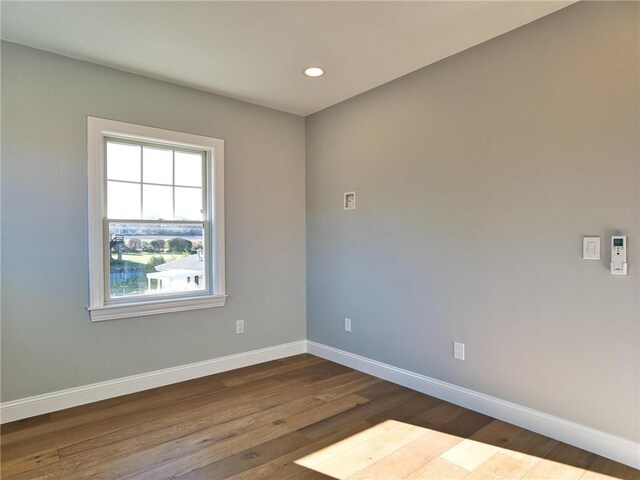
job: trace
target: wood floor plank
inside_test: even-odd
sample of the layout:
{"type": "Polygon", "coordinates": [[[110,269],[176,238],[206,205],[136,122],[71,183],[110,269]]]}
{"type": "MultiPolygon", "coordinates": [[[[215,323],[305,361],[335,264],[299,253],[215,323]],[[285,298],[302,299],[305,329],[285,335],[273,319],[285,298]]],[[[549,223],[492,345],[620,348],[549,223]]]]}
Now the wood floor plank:
{"type": "Polygon", "coordinates": [[[515,426],[310,355],[304,354],[57,412],[4,425],[1,434],[1,477],[13,480],[147,479],[178,478],[185,480],[235,479],[246,480],[271,478],[281,480],[327,479],[352,480],[377,479],[522,479],[640,480],[639,471],[515,426]]]}
{"type": "MultiPolygon", "coordinates": [[[[258,414],[261,418],[259,425],[268,424],[272,421],[277,421],[289,414],[306,410],[311,405],[323,404],[312,396],[308,396],[252,416],[243,417],[223,424],[218,428],[214,427],[196,432],[191,435],[173,438],[168,441],[163,438],[159,440],[152,435],[131,438],[118,444],[113,444],[62,460],[56,464],[44,467],[37,472],[37,478],[57,479],[62,478],[85,478],[90,475],[106,478],[115,478],[119,475],[126,475],[132,470],[151,468],[157,463],[170,460],[216,443],[221,443],[254,426],[258,414]],[[117,474],[119,467],[123,473],[117,474]]],[[[25,480],[31,476],[24,476],[25,480]]],[[[23,480],[21,476],[15,477],[23,480]]]]}
{"type": "MultiPolygon", "coordinates": [[[[222,442],[256,426],[268,424],[273,421],[277,421],[290,414],[306,410],[312,405],[323,404],[312,396],[306,396],[273,408],[194,432],[189,435],[169,435],[174,432],[163,430],[155,434],[130,437],[119,442],[111,444],[60,460],[57,464],[44,467],[36,472],[44,478],[82,478],[89,474],[94,475],[105,475],[114,472],[116,466],[124,465],[133,470],[151,467],[162,460],[166,461],[218,442],[222,442]]],[[[184,428],[179,423],[175,428],[184,428]]],[[[122,475],[129,473],[127,469],[122,475]]]]}
{"type": "Polygon", "coordinates": [[[498,447],[469,439],[464,439],[458,444],[442,454],[441,458],[453,464],[463,468],[471,472],[477,468],[495,454],[499,452],[498,447]]]}
{"type": "MultiPolygon", "coordinates": [[[[110,465],[109,473],[115,473],[114,478],[126,478],[142,480],[153,480],[182,475],[255,445],[279,437],[304,426],[314,423],[319,420],[356,407],[369,401],[356,395],[351,395],[329,403],[312,408],[300,413],[284,417],[283,419],[242,434],[217,442],[213,445],[194,451],[185,455],[176,455],[173,447],[169,445],[170,451],[166,452],[166,445],[162,446],[165,454],[161,458],[166,457],[168,453],[172,457],[161,464],[144,471],[135,470],[127,471],[128,475],[122,475],[122,465],[110,465]]],[[[142,458],[136,458],[131,462],[125,462],[125,470],[141,463],[142,458]]],[[[150,460],[151,465],[157,461],[156,452],[152,452],[150,460]]],[[[143,453],[147,456],[147,452],[143,453]]]]}
{"type": "Polygon", "coordinates": [[[540,480],[547,479],[551,480],[564,479],[569,480],[576,479],[580,479],[595,460],[596,455],[591,453],[568,445],[563,443],[559,443],[540,461],[528,472],[522,478],[528,480],[540,480]]]}
{"type": "MultiPolygon", "coordinates": [[[[318,439],[311,440],[307,443],[302,444],[296,449],[289,452],[284,455],[233,476],[229,479],[238,480],[254,480],[268,478],[276,478],[280,479],[295,478],[290,476],[295,472],[308,471],[313,471],[294,463],[312,453],[320,451],[325,448],[366,430],[372,427],[368,422],[361,421],[347,428],[344,428],[318,439]],[[296,467],[291,470],[292,465],[296,467]]],[[[191,480],[198,480],[196,476],[191,480]]]]}
{"type": "MultiPolygon", "coordinates": [[[[85,465],[103,456],[120,456],[128,454],[141,448],[147,448],[161,441],[166,441],[166,438],[159,439],[156,431],[142,436],[142,441],[137,440],[141,435],[133,435],[140,425],[132,425],[133,432],[119,431],[99,437],[91,441],[99,440],[103,443],[111,444],[105,449],[95,448],[86,456],[75,458],[63,465],[68,468],[68,464],[85,465]],[[126,442],[118,444],[110,443],[123,435],[126,442]]],[[[251,385],[237,387],[229,390],[225,394],[221,393],[211,398],[219,400],[215,402],[209,399],[214,408],[220,409],[222,413],[228,413],[219,401],[223,400],[232,406],[256,400],[254,396],[270,396],[269,404],[276,404],[284,402],[287,398],[272,395],[273,385],[265,384],[270,379],[265,379],[251,383],[251,385]],[[253,391],[256,386],[261,387],[253,391]]],[[[278,392],[287,392],[288,398],[296,398],[301,390],[292,390],[289,384],[285,389],[280,382],[276,382],[278,392]]],[[[332,385],[341,379],[336,377],[325,382],[332,385]]],[[[177,424],[179,430],[189,427],[189,424],[177,424]]],[[[211,421],[210,417],[199,416],[200,420],[211,421]]],[[[176,419],[174,415],[160,418],[176,419]]],[[[352,374],[346,374],[345,378],[351,378],[352,374]]],[[[269,406],[262,404],[263,409],[269,406]]],[[[170,435],[172,439],[177,435],[170,435]]]]}
{"type": "MultiPolygon", "coordinates": [[[[271,395],[269,390],[260,390],[260,395],[251,401],[252,414],[243,416],[238,421],[232,422],[230,414],[235,411],[242,412],[242,401],[231,398],[232,402],[240,403],[239,407],[233,405],[224,411],[220,404],[208,405],[213,410],[207,414],[205,409],[197,411],[191,410],[184,412],[184,416],[178,415],[162,417],[145,425],[145,432],[136,431],[141,427],[137,424],[130,429],[125,429],[82,443],[80,452],[89,450],[90,454],[70,459],[70,462],[77,461],[81,458],[83,462],[95,461],[105,457],[116,458],[119,452],[131,453],[179,438],[191,433],[206,437],[214,431],[223,436],[229,436],[238,429],[279,419],[283,412],[288,413],[296,412],[296,402],[301,400],[308,402],[302,407],[309,408],[314,400],[320,403],[312,394],[318,391],[323,391],[324,386],[331,387],[342,382],[347,383],[355,372],[351,372],[295,389],[278,390],[281,394],[277,396],[271,395]],[[227,422],[218,429],[214,426],[220,423],[220,414],[225,414],[227,422]],[[291,400],[293,404],[284,404],[291,400]],[[299,398],[306,393],[307,397],[299,398]],[[216,414],[216,409],[221,412],[216,414]]],[[[59,450],[61,455],[66,458],[77,452],[77,445],[59,450]],[[76,448],[72,453],[68,448],[76,448]]]]}
{"type": "Polygon", "coordinates": [[[324,363],[321,358],[313,357],[309,357],[294,363],[286,363],[275,368],[265,369],[255,372],[247,372],[241,375],[236,375],[230,376],[226,379],[220,380],[222,384],[228,387],[232,387],[251,382],[264,378],[270,377],[297,370],[305,366],[317,365],[321,365],[324,363]]]}
{"type": "Polygon", "coordinates": [[[423,435],[396,451],[349,477],[348,480],[387,480],[395,478],[403,479],[418,470],[423,466],[460,442],[461,438],[431,430],[424,430],[423,435]]]}
{"type": "Polygon", "coordinates": [[[244,450],[213,463],[192,471],[186,473],[177,477],[181,480],[198,480],[212,478],[228,478],[281,457],[287,453],[303,444],[308,443],[308,439],[299,433],[295,431],[245,450],[244,450]]]}
{"type": "Polygon", "coordinates": [[[296,463],[309,468],[313,468],[325,462],[329,461],[358,446],[379,436],[395,426],[392,422],[382,423],[372,426],[365,431],[358,433],[336,443],[327,448],[323,449],[301,459],[296,463]]]}
{"type": "Polygon", "coordinates": [[[297,364],[299,367],[312,365],[323,362],[317,362],[317,357],[307,354],[302,354],[286,358],[265,362],[234,370],[224,372],[211,376],[213,378],[220,383],[224,383],[229,380],[237,377],[241,377],[262,372],[269,372],[277,370],[286,365],[297,364]]]}
{"type": "Polygon", "coordinates": [[[471,436],[470,439],[498,447],[499,451],[473,470],[465,479],[518,479],[522,477],[529,471],[556,446],[559,442],[498,420],[497,419],[471,436]]]}
{"type": "Polygon", "coordinates": [[[214,392],[210,395],[204,395],[181,402],[156,405],[147,410],[143,409],[121,415],[65,427],[34,436],[30,438],[25,438],[2,445],[3,455],[9,458],[22,457],[32,449],[43,450],[49,448],[69,445],[90,439],[137,425],[158,417],[171,415],[197,404],[205,404],[226,398],[234,402],[235,393],[239,395],[248,395],[253,391],[272,388],[283,385],[275,379],[268,378],[261,381],[238,387],[236,392],[231,392],[227,389],[214,392]]]}
{"type": "Polygon", "coordinates": [[[640,470],[634,469],[628,466],[598,456],[584,473],[580,480],[603,480],[613,478],[623,480],[640,480],[640,470]]]}
{"type": "MultiPolygon", "coordinates": [[[[514,437],[512,435],[508,436],[506,441],[500,440],[500,446],[505,449],[504,454],[516,459],[522,456],[532,455],[538,458],[543,458],[554,448],[560,443],[558,441],[533,432],[515,427],[514,432],[521,431],[518,435],[514,437]]],[[[487,441],[486,436],[480,436],[476,439],[480,441],[487,441]]]]}
{"type": "Polygon", "coordinates": [[[465,412],[443,424],[438,426],[437,430],[464,438],[469,437],[494,420],[490,417],[467,409],[465,412]]]}
{"type": "Polygon", "coordinates": [[[77,415],[72,414],[73,409],[50,413],[51,421],[44,424],[21,430],[10,434],[2,435],[2,444],[7,445],[27,439],[31,439],[51,433],[57,436],[60,431],[120,416],[132,414],[140,411],[144,412],[158,406],[165,406],[187,399],[220,391],[225,389],[224,384],[210,379],[206,382],[186,385],[184,389],[175,388],[171,389],[162,388],[160,394],[151,391],[135,393],[132,398],[112,399],[99,402],[100,406],[91,408],[85,406],[75,407],[79,409],[77,415]]]}
{"type": "Polygon", "coordinates": [[[448,422],[453,420],[468,411],[464,408],[447,402],[444,402],[430,409],[419,415],[419,418],[425,421],[424,426],[429,427],[438,427],[447,423],[448,422]]]}
{"type": "Polygon", "coordinates": [[[371,438],[333,457],[318,463],[305,466],[335,478],[348,478],[380,461],[389,455],[403,448],[419,438],[426,436],[426,430],[404,423],[390,420],[379,425],[391,424],[391,428],[381,431],[371,438]]]}
{"type": "Polygon", "coordinates": [[[229,390],[225,396],[220,395],[183,405],[181,411],[172,415],[155,418],[142,424],[138,424],[72,445],[60,448],[60,457],[65,458],[89,450],[97,448],[136,436],[147,434],[157,437],[162,436],[165,441],[204,429],[220,423],[227,422],[239,417],[251,415],[312,393],[316,387],[311,388],[310,384],[293,384],[298,389],[292,390],[290,385],[284,385],[280,383],[273,385],[263,383],[266,379],[250,383],[254,386],[260,384],[264,386],[255,390],[248,385],[244,388],[237,390],[229,390]]]}
{"type": "Polygon", "coordinates": [[[326,402],[332,401],[342,397],[347,394],[355,392],[377,384],[382,382],[382,380],[368,375],[361,374],[353,380],[344,384],[338,385],[332,388],[326,389],[321,393],[316,395],[316,398],[326,402]]]}
{"type": "Polygon", "coordinates": [[[307,373],[303,370],[299,369],[292,370],[287,372],[278,374],[273,377],[286,383],[298,380],[303,376],[307,378],[308,380],[313,381],[325,380],[334,376],[350,372],[354,371],[353,370],[338,364],[332,362],[328,362],[321,362],[313,366],[314,368],[307,373]]]}
{"type": "MultiPolygon", "coordinates": [[[[209,393],[204,392],[181,401],[175,401],[173,397],[167,398],[165,402],[149,402],[149,409],[131,408],[124,405],[118,407],[118,416],[112,410],[107,418],[93,418],[93,420],[78,424],[75,422],[69,427],[69,419],[60,420],[64,428],[54,425],[49,426],[49,431],[39,435],[33,435],[26,440],[12,442],[8,445],[3,445],[3,453],[10,458],[24,456],[26,450],[36,447],[44,449],[56,446],[62,448],[74,442],[86,441],[91,445],[90,440],[95,439],[95,446],[112,442],[108,434],[115,436],[128,434],[119,430],[127,428],[139,428],[143,431],[146,423],[160,417],[167,417],[183,413],[194,407],[229,401],[233,405],[239,404],[238,398],[242,398],[245,406],[257,395],[268,394],[275,396],[282,391],[288,391],[299,382],[308,383],[315,380],[314,374],[318,371],[326,371],[326,366],[318,366],[316,362],[297,362],[297,368],[305,374],[286,385],[275,376],[261,379],[231,388],[226,387],[209,393]]],[[[79,452],[65,449],[62,456],[79,452]]],[[[262,370],[274,370],[261,364],[262,370]]]]}
{"type": "Polygon", "coordinates": [[[376,424],[388,420],[394,420],[402,422],[410,421],[412,423],[422,425],[422,422],[416,422],[416,418],[441,404],[443,401],[427,395],[417,394],[419,395],[413,395],[405,402],[389,410],[380,412],[372,415],[366,419],[371,423],[376,424]]]}
{"type": "Polygon", "coordinates": [[[407,480],[455,480],[462,479],[469,474],[469,471],[445,460],[440,457],[438,457],[425,464],[425,465],[406,477],[407,480]]]}
{"type": "MultiPolygon", "coordinates": [[[[349,410],[333,417],[322,420],[300,430],[308,439],[318,439],[334,433],[368,419],[383,412],[392,412],[399,406],[411,400],[416,398],[416,393],[406,390],[400,390],[400,391],[371,399],[365,404],[356,409],[349,410]]],[[[361,397],[361,390],[356,392],[361,397]]]]}
{"type": "Polygon", "coordinates": [[[413,392],[413,391],[402,386],[388,382],[383,381],[362,389],[359,391],[359,395],[372,400],[379,397],[388,395],[393,393],[395,394],[399,394],[403,392],[413,392]]]}
{"type": "Polygon", "coordinates": [[[279,480],[335,480],[335,478],[300,466],[295,464],[289,464],[279,470],[275,476],[265,478],[271,478],[279,480]]]}
{"type": "Polygon", "coordinates": [[[491,445],[503,448],[508,448],[516,442],[526,430],[512,424],[499,420],[493,420],[485,426],[477,431],[469,437],[469,439],[491,445]]]}
{"type": "Polygon", "coordinates": [[[159,400],[172,399],[176,401],[196,395],[222,389],[224,385],[215,376],[205,376],[176,384],[172,384],[99,401],[50,413],[52,421],[60,422],[65,419],[69,418],[85,420],[89,418],[83,416],[97,413],[102,416],[108,416],[112,413],[118,413],[121,406],[126,404],[128,409],[145,408],[147,404],[151,404],[159,400]]]}
{"type": "Polygon", "coordinates": [[[23,430],[32,428],[40,425],[44,425],[52,421],[51,414],[45,414],[36,416],[19,420],[10,423],[2,424],[2,434],[7,435],[23,430]]]}
{"type": "Polygon", "coordinates": [[[516,458],[506,455],[501,452],[497,452],[467,475],[464,480],[495,480],[499,479],[514,480],[522,478],[541,459],[531,456],[516,458]]]}
{"type": "MultiPolygon", "coordinates": [[[[149,410],[157,405],[167,405],[187,399],[220,391],[226,388],[224,384],[225,379],[234,378],[234,373],[226,372],[221,374],[204,377],[101,401],[55,412],[35,418],[46,417],[47,421],[40,421],[35,425],[31,425],[34,420],[26,419],[3,426],[2,443],[5,445],[26,438],[32,439],[38,435],[57,430],[61,430],[76,425],[81,425],[103,419],[131,413],[141,410],[149,410]],[[27,429],[30,431],[15,435],[8,435],[14,431],[27,429]]],[[[270,373],[281,369],[283,365],[287,365],[289,369],[302,368],[311,365],[317,365],[322,360],[307,354],[303,354],[285,359],[262,363],[242,369],[244,375],[259,372],[271,377],[270,373]]]]}
{"type": "MultiPolygon", "coordinates": [[[[457,445],[442,455],[442,458],[456,465],[466,469],[472,472],[515,442],[524,431],[523,429],[499,420],[493,420],[485,426],[481,428],[467,438],[463,440],[457,445]]],[[[485,467],[485,471],[489,470],[491,465],[485,467]]]]}
{"type": "Polygon", "coordinates": [[[43,451],[28,455],[24,457],[11,460],[2,459],[0,470],[1,477],[6,478],[34,470],[45,465],[56,463],[59,459],[57,449],[52,448],[43,451]]]}

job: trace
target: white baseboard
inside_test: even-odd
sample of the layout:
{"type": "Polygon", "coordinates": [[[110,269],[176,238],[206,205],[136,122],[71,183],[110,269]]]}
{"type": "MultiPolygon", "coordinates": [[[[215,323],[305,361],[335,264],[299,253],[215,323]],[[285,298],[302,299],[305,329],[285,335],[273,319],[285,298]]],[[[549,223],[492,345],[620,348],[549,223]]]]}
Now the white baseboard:
{"type": "Polygon", "coordinates": [[[351,353],[311,341],[301,341],[290,343],[180,366],[83,386],[7,402],[0,404],[0,424],[89,403],[261,363],[307,352],[326,359],[435,397],[519,426],[631,466],[640,469],[640,444],[629,440],[526,407],[351,353]]]}
{"type": "Polygon", "coordinates": [[[444,400],[507,422],[617,461],[640,470],[640,444],[629,440],[523,406],[399,368],[312,341],[307,341],[309,353],[409,388],[444,400]]]}
{"type": "Polygon", "coordinates": [[[145,390],[248,366],[299,354],[306,353],[306,341],[302,340],[295,342],[218,358],[126,377],[12,401],[0,404],[0,423],[5,423],[72,407],[145,390]]]}

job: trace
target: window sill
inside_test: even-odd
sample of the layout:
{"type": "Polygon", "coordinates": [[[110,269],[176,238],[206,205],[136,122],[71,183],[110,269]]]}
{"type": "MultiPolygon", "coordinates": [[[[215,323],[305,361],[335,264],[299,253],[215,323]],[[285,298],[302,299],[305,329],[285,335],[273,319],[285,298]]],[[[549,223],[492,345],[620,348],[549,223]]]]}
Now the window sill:
{"type": "Polygon", "coordinates": [[[89,307],[89,310],[92,322],[158,314],[225,306],[226,295],[209,295],[190,298],[165,300],[124,304],[114,304],[101,306],[89,307]]]}

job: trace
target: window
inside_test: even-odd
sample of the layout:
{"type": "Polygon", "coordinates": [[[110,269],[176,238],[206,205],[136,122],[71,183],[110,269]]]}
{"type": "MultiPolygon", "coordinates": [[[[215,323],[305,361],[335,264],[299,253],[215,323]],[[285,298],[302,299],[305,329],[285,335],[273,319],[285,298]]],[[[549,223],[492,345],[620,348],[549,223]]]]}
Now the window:
{"type": "Polygon", "coordinates": [[[90,304],[89,310],[94,321],[221,306],[225,304],[224,273],[224,247],[223,140],[90,117],[88,128],[90,304]]]}

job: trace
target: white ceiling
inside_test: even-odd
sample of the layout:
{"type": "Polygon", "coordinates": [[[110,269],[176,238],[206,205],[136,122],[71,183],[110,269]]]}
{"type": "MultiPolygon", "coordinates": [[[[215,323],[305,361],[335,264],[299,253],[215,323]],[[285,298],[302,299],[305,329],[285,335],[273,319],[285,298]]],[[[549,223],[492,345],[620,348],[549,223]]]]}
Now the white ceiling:
{"type": "Polygon", "coordinates": [[[475,1],[369,2],[334,1],[314,2],[198,2],[124,1],[42,2],[2,1],[1,37],[5,40],[232,97],[300,115],[310,114],[535,20],[568,5],[574,1],[475,1]],[[324,77],[312,80],[303,76],[301,70],[310,65],[322,66],[327,71],[324,77]]]}

